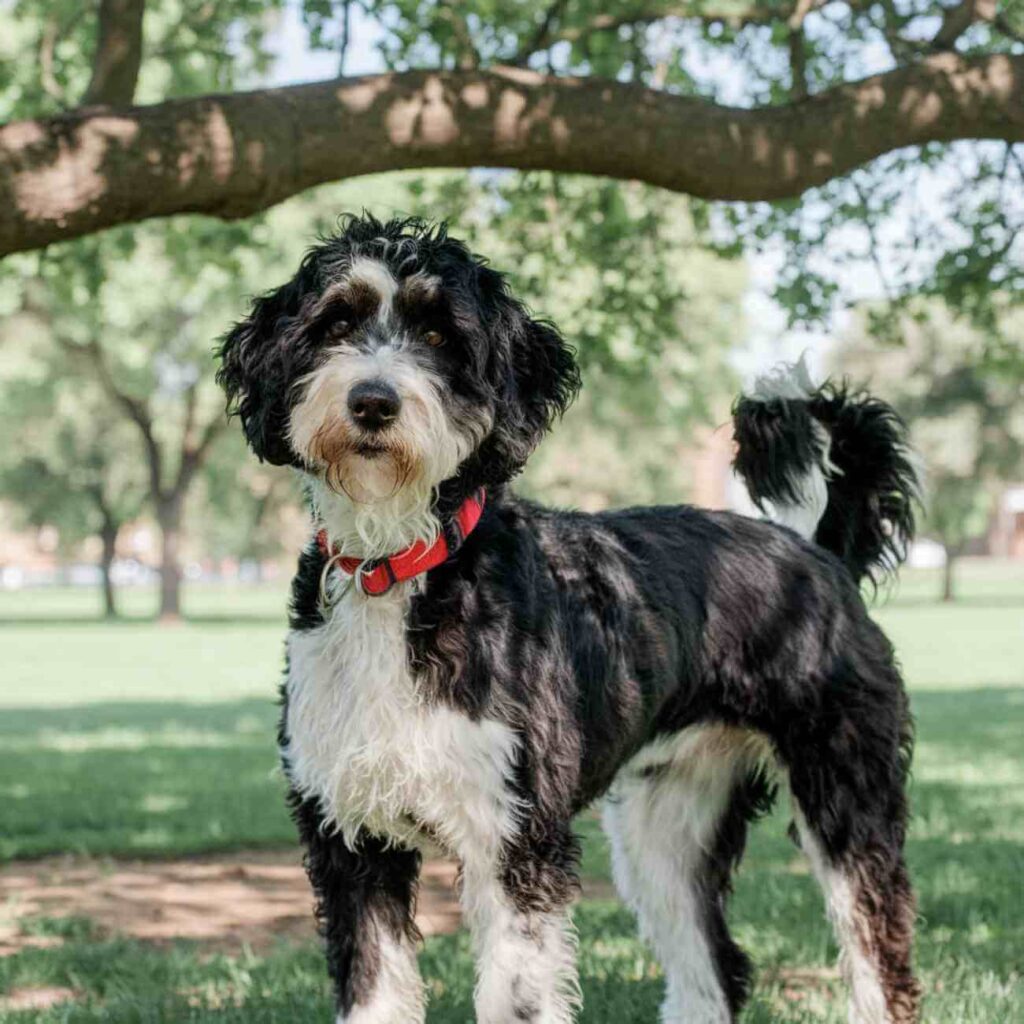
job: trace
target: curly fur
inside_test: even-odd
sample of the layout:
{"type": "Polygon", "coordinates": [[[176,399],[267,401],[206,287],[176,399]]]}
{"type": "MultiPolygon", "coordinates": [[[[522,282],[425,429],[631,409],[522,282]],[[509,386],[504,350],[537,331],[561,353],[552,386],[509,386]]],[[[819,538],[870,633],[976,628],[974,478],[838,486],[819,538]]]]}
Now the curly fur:
{"type": "Polygon", "coordinates": [[[812,504],[813,480],[820,481],[823,507],[814,509],[807,535],[842,559],[855,579],[869,578],[876,583],[900,565],[915,534],[915,508],[920,502],[920,485],[904,422],[888,404],[864,392],[852,390],[848,384],[827,382],[816,388],[811,385],[802,363],[757,381],[752,395],[739,397],[732,411],[737,448],[733,466],[745,482],[753,500],[763,510],[812,504]]]}

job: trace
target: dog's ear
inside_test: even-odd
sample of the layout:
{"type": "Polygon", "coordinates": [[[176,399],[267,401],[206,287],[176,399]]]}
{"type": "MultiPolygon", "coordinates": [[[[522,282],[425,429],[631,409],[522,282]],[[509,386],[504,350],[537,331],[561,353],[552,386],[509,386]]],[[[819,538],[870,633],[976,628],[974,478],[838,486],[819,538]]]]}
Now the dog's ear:
{"type": "Polygon", "coordinates": [[[303,356],[308,356],[295,331],[299,312],[315,291],[315,274],[312,262],[307,259],[290,282],[254,301],[249,316],[238,323],[222,340],[217,353],[220,361],[217,377],[227,396],[229,415],[239,415],[249,445],[260,460],[276,465],[297,464],[296,456],[288,444],[290,386],[302,371],[303,356]]]}
{"type": "Polygon", "coordinates": [[[511,295],[502,276],[489,268],[481,267],[479,280],[487,329],[490,335],[489,357],[491,365],[489,374],[496,394],[495,420],[491,433],[480,450],[481,462],[495,482],[504,482],[519,472],[555,418],[563,413],[575,397],[580,387],[579,371],[574,353],[553,324],[530,316],[523,304],[511,295]]]}

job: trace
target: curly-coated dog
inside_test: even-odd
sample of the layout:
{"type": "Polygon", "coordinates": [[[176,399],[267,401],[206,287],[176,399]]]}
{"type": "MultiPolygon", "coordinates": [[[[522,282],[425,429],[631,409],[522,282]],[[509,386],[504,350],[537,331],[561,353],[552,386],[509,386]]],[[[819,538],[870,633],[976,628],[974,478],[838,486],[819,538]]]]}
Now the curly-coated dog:
{"type": "Polygon", "coordinates": [[[737,468],[775,523],[683,506],[637,508],[594,514],[549,509],[512,496],[507,486],[580,386],[574,355],[552,323],[532,317],[499,274],[439,226],[348,217],[338,234],[309,251],[293,279],[261,299],[223,341],[219,379],[257,457],[300,471],[316,519],[293,585],[279,744],[320,918],[341,1023],[412,1024],[425,1018],[413,915],[422,847],[439,846],[460,860],[462,904],[478,958],[476,1013],[483,1024],[567,1023],[579,1000],[569,908],[577,889],[579,851],[573,816],[602,795],[617,884],[665,968],[664,1022],[714,1024],[734,1020],[749,990],[750,963],[728,932],[724,908],[749,825],[772,801],[777,776],[792,792],[795,837],[809,858],[838,936],[856,1024],[905,1024],[916,1019],[919,991],[910,966],[914,903],[903,858],[911,720],[891,646],[866,612],[857,583],[898,560],[913,528],[914,479],[901,424],[887,405],[837,388],[812,389],[797,373],[770,379],[736,405],[737,468]]]}

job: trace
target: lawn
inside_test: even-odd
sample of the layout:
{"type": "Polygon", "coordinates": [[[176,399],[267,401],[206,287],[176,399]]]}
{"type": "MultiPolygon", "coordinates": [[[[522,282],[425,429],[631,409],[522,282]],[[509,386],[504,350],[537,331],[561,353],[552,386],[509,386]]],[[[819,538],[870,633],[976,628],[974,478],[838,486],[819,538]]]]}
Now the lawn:
{"type": "MultiPolygon", "coordinates": [[[[283,618],[281,588],[237,592],[197,587],[188,594],[189,622],[165,629],[148,622],[148,595],[128,594],[128,622],[96,624],[94,595],[72,591],[0,594],[4,673],[0,694],[0,860],[54,853],[153,856],[291,844],[293,832],[283,812],[272,737],[283,618]]],[[[1024,1021],[1024,574],[1024,569],[978,564],[964,566],[960,600],[950,607],[934,604],[935,574],[909,574],[876,613],[896,643],[912,690],[919,734],[912,796],[915,816],[908,853],[920,896],[919,966],[928,992],[926,1020],[938,1024],[984,1024],[1024,1021]]],[[[184,942],[168,948],[96,933],[88,919],[30,919],[24,926],[62,942],[0,959],[0,991],[37,986],[72,987],[80,999],[63,1007],[3,1016],[16,1021],[279,1021],[329,1019],[329,999],[318,954],[310,943],[237,956],[215,955],[184,942]]],[[[759,964],[756,995],[744,1017],[749,1024],[846,1020],[831,964],[835,955],[816,888],[785,835],[785,807],[758,829],[739,877],[731,916],[735,931],[759,964]]],[[[634,936],[630,917],[614,902],[589,901],[577,908],[586,1022],[653,1022],[661,985],[656,967],[634,936]]],[[[428,940],[422,966],[431,986],[431,1024],[471,1021],[471,967],[464,933],[428,940]]],[[[586,875],[607,876],[607,854],[592,815],[583,817],[586,875]]]]}

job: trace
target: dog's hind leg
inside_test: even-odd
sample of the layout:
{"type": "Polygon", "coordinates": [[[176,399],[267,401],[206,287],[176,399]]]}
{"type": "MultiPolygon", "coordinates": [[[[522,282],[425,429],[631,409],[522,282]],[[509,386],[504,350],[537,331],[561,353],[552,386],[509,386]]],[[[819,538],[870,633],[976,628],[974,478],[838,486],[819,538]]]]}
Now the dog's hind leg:
{"type": "Polygon", "coordinates": [[[920,989],[912,971],[912,946],[915,918],[915,903],[903,855],[907,811],[904,790],[909,748],[909,722],[904,712],[872,716],[855,709],[836,716],[824,732],[791,738],[787,755],[797,837],[824,892],[827,910],[841,949],[840,965],[850,990],[849,1024],[913,1024],[918,1020],[920,989]]]}
{"type": "Polygon", "coordinates": [[[769,804],[774,791],[759,766],[765,749],[759,738],[741,730],[712,726],[690,728],[625,766],[606,800],[603,819],[612,846],[615,881],[623,898],[637,914],[641,932],[659,957],[666,976],[666,994],[661,1017],[665,1024],[730,1024],[749,993],[750,961],[729,935],[724,913],[731,872],[743,852],[748,822],[769,804]]]}
{"type": "Polygon", "coordinates": [[[800,843],[825,894],[827,911],[841,949],[841,970],[850,990],[849,1024],[913,1024],[917,1019],[918,988],[911,971],[910,956],[914,914],[914,902],[902,856],[886,853],[852,850],[838,859],[830,855],[813,827],[809,825],[797,806],[794,816],[800,843]]]}

